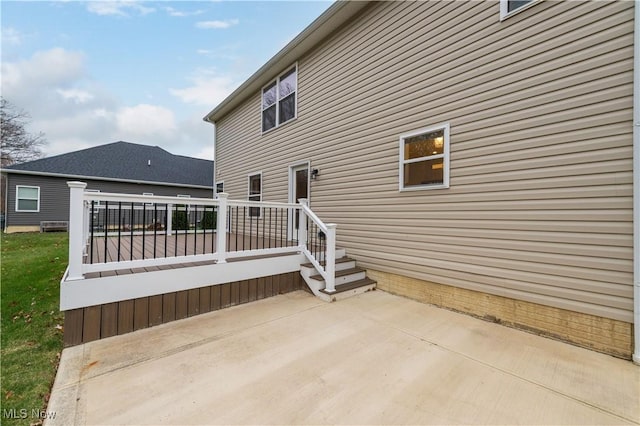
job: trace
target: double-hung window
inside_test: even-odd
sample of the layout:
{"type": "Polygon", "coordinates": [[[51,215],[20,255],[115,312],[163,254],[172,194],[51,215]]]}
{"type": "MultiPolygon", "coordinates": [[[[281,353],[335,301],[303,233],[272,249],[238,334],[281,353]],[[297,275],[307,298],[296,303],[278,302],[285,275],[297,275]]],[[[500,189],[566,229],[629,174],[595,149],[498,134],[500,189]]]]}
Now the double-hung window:
{"type": "MultiPolygon", "coordinates": [[[[260,172],[258,173],[250,174],[248,177],[248,201],[262,201],[262,173],[260,172]]],[[[249,217],[261,218],[261,209],[258,207],[249,207],[249,211],[248,213],[249,217]]]]}
{"type": "Polygon", "coordinates": [[[40,208],[40,187],[34,186],[26,186],[16,185],[16,212],[39,212],[40,208]]]}
{"type": "Polygon", "coordinates": [[[400,166],[399,170],[400,180],[400,190],[410,190],[444,188],[449,188],[449,123],[444,123],[436,126],[420,129],[400,136],[400,166]]]}
{"type": "Polygon", "coordinates": [[[294,66],[282,74],[276,79],[263,88],[262,93],[262,133],[281,125],[295,118],[297,113],[297,65],[294,66]]]}

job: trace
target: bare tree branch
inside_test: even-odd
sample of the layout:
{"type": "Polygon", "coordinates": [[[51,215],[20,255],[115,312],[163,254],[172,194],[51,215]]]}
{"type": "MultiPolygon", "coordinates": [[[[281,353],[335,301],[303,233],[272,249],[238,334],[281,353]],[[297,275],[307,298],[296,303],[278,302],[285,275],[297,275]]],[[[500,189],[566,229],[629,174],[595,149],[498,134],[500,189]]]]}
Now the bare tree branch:
{"type": "Polygon", "coordinates": [[[42,157],[42,152],[40,148],[47,143],[43,133],[33,134],[26,131],[25,126],[29,124],[30,120],[30,115],[26,112],[19,109],[4,98],[0,98],[0,126],[1,130],[0,137],[1,146],[0,166],[6,166],[32,160],[42,157]]]}

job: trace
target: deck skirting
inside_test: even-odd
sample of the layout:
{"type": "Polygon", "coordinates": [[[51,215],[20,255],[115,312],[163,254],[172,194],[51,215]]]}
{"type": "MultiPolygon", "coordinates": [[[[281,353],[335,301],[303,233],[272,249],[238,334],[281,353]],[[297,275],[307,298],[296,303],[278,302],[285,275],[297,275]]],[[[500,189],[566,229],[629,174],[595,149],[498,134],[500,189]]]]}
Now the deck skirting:
{"type": "Polygon", "coordinates": [[[64,345],[67,347],[126,333],[193,316],[306,288],[299,271],[295,271],[263,277],[208,286],[98,305],[64,311],[64,345]]]}

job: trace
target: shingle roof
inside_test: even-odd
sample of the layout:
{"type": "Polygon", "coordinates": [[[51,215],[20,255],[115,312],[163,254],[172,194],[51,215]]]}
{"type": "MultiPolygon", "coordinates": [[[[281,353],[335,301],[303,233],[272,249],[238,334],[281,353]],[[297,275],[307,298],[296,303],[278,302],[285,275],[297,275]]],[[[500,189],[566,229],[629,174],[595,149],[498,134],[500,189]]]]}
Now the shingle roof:
{"type": "Polygon", "coordinates": [[[86,149],[18,164],[5,168],[6,172],[17,171],[29,171],[37,173],[56,174],[70,176],[94,177],[111,179],[191,185],[213,187],[213,161],[171,154],[160,147],[143,145],[120,141],[86,149]]]}

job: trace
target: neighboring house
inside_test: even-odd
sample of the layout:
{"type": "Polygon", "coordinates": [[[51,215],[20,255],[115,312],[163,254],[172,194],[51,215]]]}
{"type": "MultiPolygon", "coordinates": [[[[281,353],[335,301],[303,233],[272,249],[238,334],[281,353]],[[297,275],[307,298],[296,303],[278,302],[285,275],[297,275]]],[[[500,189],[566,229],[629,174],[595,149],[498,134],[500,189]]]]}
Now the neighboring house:
{"type": "Polygon", "coordinates": [[[121,141],[15,165],[2,169],[7,178],[6,232],[17,232],[38,231],[42,222],[67,222],[69,218],[69,194],[68,181],[82,181],[87,183],[87,190],[98,192],[115,192],[120,193],[213,198],[213,162],[208,160],[174,155],[157,146],[148,146],[121,141]]]}
{"type": "Polygon", "coordinates": [[[627,358],[633,355],[634,304],[638,323],[638,295],[634,296],[634,238],[634,144],[634,1],[508,1],[493,2],[337,2],[204,118],[215,125],[216,182],[222,182],[230,198],[283,203],[307,197],[313,210],[325,222],[337,223],[337,241],[378,283],[380,289],[627,358]]]}

